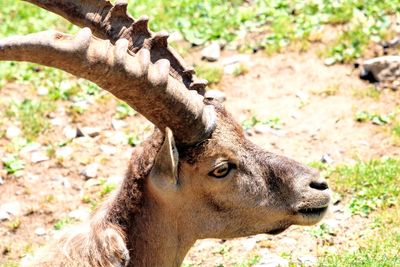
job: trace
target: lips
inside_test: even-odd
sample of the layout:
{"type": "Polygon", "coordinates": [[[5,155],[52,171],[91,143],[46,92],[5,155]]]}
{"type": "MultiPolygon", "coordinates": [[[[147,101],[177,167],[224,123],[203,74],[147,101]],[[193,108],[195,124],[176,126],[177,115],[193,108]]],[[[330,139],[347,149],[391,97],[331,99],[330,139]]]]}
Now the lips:
{"type": "Polygon", "coordinates": [[[303,215],[306,216],[315,217],[319,217],[321,216],[327,211],[328,207],[329,206],[323,206],[325,207],[309,208],[303,208],[298,210],[298,213],[303,215]]]}

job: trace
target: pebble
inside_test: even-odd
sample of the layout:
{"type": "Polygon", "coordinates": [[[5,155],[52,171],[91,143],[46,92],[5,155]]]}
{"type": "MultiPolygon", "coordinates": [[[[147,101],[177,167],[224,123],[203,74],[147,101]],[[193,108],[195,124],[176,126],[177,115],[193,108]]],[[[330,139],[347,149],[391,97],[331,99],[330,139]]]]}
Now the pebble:
{"type": "Polygon", "coordinates": [[[34,232],[37,236],[42,236],[46,235],[46,231],[43,227],[39,227],[35,229],[34,232]]]}
{"type": "Polygon", "coordinates": [[[255,238],[249,237],[251,238],[248,238],[243,240],[242,239],[240,243],[245,250],[246,251],[251,251],[256,247],[257,241],[255,238]]]}
{"type": "Polygon", "coordinates": [[[99,169],[99,164],[95,163],[93,163],[88,165],[81,171],[81,175],[82,174],[88,179],[97,177],[98,167],[99,169]]]}
{"type": "Polygon", "coordinates": [[[1,210],[0,211],[0,221],[7,221],[11,219],[10,215],[6,212],[1,210]]]}
{"type": "Polygon", "coordinates": [[[70,157],[73,153],[74,152],[72,148],[68,146],[64,146],[66,147],[62,147],[56,150],[56,158],[61,159],[66,159],[70,157]]]}
{"type": "Polygon", "coordinates": [[[124,128],[125,126],[126,128],[127,123],[125,121],[116,119],[112,119],[111,123],[114,130],[120,130],[124,128]]]}
{"type": "Polygon", "coordinates": [[[101,130],[100,128],[94,127],[84,127],[80,129],[83,134],[87,136],[92,137],[92,138],[98,136],[100,134],[101,130]]]}
{"type": "Polygon", "coordinates": [[[31,158],[31,162],[33,163],[37,163],[47,161],[49,160],[49,157],[43,152],[34,152],[33,154],[32,152],[31,158]]]}
{"type": "Polygon", "coordinates": [[[24,156],[28,156],[28,154],[32,152],[37,151],[41,148],[41,145],[38,143],[31,143],[21,149],[20,151],[20,155],[24,156]]]}
{"type": "Polygon", "coordinates": [[[333,164],[334,161],[333,161],[332,157],[328,154],[324,154],[321,158],[321,162],[324,163],[328,164],[329,165],[333,164]]]}
{"type": "Polygon", "coordinates": [[[2,177],[0,177],[0,185],[3,185],[4,183],[4,181],[2,177]]]}
{"type": "Polygon", "coordinates": [[[21,131],[20,128],[19,128],[15,126],[11,126],[7,128],[6,133],[6,138],[10,140],[21,135],[21,131]]]}
{"type": "Polygon", "coordinates": [[[212,42],[212,43],[204,48],[201,52],[202,59],[204,59],[210,62],[214,62],[219,60],[221,52],[221,48],[218,42],[212,42]]]}
{"type": "Polygon", "coordinates": [[[90,213],[89,209],[84,208],[80,208],[69,212],[68,217],[69,217],[76,220],[81,221],[85,221],[89,218],[90,214],[90,213]]]}
{"type": "Polygon", "coordinates": [[[303,256],[299,256],[298,259],[302,265],[307,266],[314,266],[316,265],[318,261],[316,257],[310,255],[307,255],[303,256]]]}
{"type": "Polygon", "coordinates": [[[281,239],[280,242],[282,245],[291,247],[295,247],[297,245],[297,241],[295,239],[287,237],[285,237],[281,239]]]}
{"type": "Polygon", "coordinates": [[[8,202],[0,206],[0,213],[3,212],[7,213],[10,215],[14,216],[18,216],[22,215],[22,208],[20,202],[16,201],[11,201],[13,202],[8,202]]]}
{"type": "Polygon", "coordinates": [[[205,94],[205,98],[212,98],[222,103],[223,102],[226,100],[226,94],[223,92],[219,90],[213,89],[209,90],[207,90],[205,94]]]}
{"type": "Polygon", "coordinates": [[[124,179],[122,176],[114,175],[115,176],[111,176],[108,178],[106,183],[109,184],[114,184],[116,185],[121,184],[124,179]]]}
{"type": "Polygon", "coordinates": [[[289,265],[288,261],[279,256],[268,252],[267,254],[262,255],[260,261],[253,267],[288,267],[289,265]]]}
{"type": "Polygon", "coordinates": [[[233,55],[235,56],[228,57],[223,59],[221,63],[225,66],[235,64],[237,63],[250,62],[250,56],[248,55],[233,55]]]}
{"type": "Polygon", "coordinates": [[[39,96],[43,96],[48,95],[49,91],[47,87],[46,87],[40,86],[42,87],[38,87],[37,92],[37,93],[39,96]]]}
{"type": "Polygon", "coordinates": [[[114,146],[105,145],[101,145],[100,148],[100,149],[103,153],[108,155],[112,155],[116,154],[117,150],[118,149],[114,146]]]}
{"type": "Polygon", "coordinates": [[[77,137],[77,132],[78,134],[77,128],[72,126],[66,126],[63,130],[63,132],[64,136],[68,139],[73,139],[77,137]]]}

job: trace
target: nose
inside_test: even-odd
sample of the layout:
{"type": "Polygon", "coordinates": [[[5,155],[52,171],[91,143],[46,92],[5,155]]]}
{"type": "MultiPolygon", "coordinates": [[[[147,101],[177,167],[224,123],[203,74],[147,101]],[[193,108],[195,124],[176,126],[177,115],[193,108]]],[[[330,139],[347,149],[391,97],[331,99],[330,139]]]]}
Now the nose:
{"type": "Polygon", "coordinates": [[[308,185],[312,188],[318,190],[323,191],[329,188],[327,182],[323,180],[319,181],[313,181],[308,185]]]}

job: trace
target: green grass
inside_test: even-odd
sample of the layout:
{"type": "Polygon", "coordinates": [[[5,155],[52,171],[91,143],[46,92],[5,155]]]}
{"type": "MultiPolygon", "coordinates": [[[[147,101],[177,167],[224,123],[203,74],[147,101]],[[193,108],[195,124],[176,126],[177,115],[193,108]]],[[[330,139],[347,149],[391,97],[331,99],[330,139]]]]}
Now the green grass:
{"type": "Polygon", "coordinates": [[[374,222],[370,225],[371,233],[364,237],[363,236],[359,242],[359,247],[355,251],[349,252],[344,251],[337,254],[328,254],[319,258],[319,266],[328,267],[334,267],[338,266],[349,267],[355,266],[360,267],[389,267],[400,266],[400,258],[398,254],[400,250],[400,213],[398,208],[392,208],[382,212],[374,217],[374,222]]]}
{"type": "Polygon", "coordinates": [[[200,78],[206,79],[209,83],[210,84],[218,84],[221,80],[223,76],[223,70],[221,67],[210,64],[202,63],[204,64],[198,65],[195,67],[196,73],[200,78]]]}
{"type": "Polygon", "coordinates": [[[48,114],[56,108],[53,103],[43,101],[39,102],[26,99],[20,103],[13,102],[8,108],[5,113],[11,119],[16,118],[21,124],[24,135],[28,140],[32,140],[36,139],[39,135],[41,133],[47,129],[49,125],[47,117],[48,114]]]}
{"type": "Polygon", "coordinates": [[[384,158],[383,159],[373,160],[366,162],[358,162],[352,166],[338,166],[330,173],[329,178],[335,190],[343,194],[351,195],[349,207],[353,214],[358,214],[366,216],[375,210],[384,209],[393,206],[400,208],[400,159],[384,158]]]}

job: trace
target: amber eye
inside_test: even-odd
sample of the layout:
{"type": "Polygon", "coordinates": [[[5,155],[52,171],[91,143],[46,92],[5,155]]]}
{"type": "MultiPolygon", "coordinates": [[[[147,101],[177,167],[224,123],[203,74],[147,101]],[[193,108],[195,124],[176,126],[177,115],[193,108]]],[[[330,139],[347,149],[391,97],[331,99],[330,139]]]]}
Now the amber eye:
{"type": "Polygon", "coordinates": [[[222,162],[212,171],[209,174],[207,174],[216,178],[223,178],[227,176],[230,172],[232,169],[236,168],[236,165],[232,163],[226,162],[222,162]]]}

